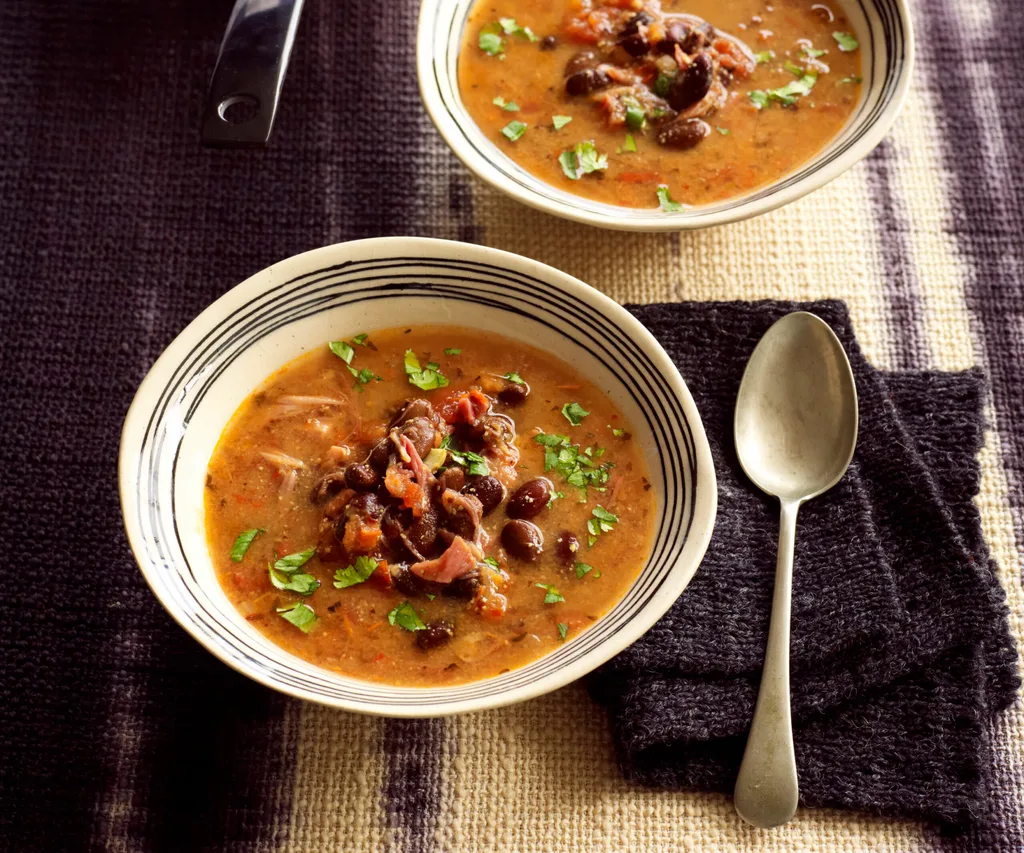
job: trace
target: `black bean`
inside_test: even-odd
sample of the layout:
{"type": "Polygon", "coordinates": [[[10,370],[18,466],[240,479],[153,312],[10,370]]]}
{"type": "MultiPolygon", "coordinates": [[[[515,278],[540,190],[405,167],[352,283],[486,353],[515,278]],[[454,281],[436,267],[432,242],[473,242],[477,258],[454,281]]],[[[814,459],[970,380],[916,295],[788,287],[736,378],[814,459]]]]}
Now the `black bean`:
{"type": "Polygon", "coordinates": [[[714,28],[705,21],[699,28],[693,29],[682,43],[682,48],[685,53],[691,55],[695,53],[714,40],[715,36],[714,28]]]}
{"type": "Polygon", "coordinates": [[[370,517],[374,519],[380,519],[384,512],[384,507],[376,495],[372,493],[365,493],[354,496],[348,504],[348,509],[370,517]]]}
{"type": "Polygon", "coordinates": [[[315,503],[320,503],[338,494],[345,485],[346,473],[343,469],[342,471],[336,471],[326,475],[317,482],[310,494],[310,500],[315,503]]]}
{"type": "Polygon", "coordinates": [[[367,461],[373,468],[379,472],[384,472],[389,464],[392,443],[386,438],[380,441],[373,449],[369,455],[367,461]]]}
{"type": "Polygon", "coordinates": [[[558,44],[558,40],[556,36],[552,35],[548,35],[541,39],[540,45],[540,49],[544,51],[549,51],[555,49],[558,44]]]}
{"type": "Polygon", "coordinates": [[[648,25],[654,21],[653,16],[644,9],[630,18],[626,23],[621,31],[620,35],[625,36],[631,35],[639,32],[639,28],[644,25],[648,25]]]}
{"type": "Polygon", "coordinates": [[[644,36],[639,33],[634,33],[621,39],[618,43],[630,56],[637,57],[642,56],[648,52],[650,48],[650,43],[644,36]]]}
{"type": "Polygon", "coordinates": [[[384,537],[389,540],[394,540],[399,538],[404,531],[406,525],[403,522],[401,510],[392,507],[388,507],[383,514],[381,521],[381,527],[384,537]]]}
{"type": "Polygon", "coordinates": [[[400,430],[401,434],[407,437],[414,447],[421,458],[425,457],[435,445],[437,430],[431,421],[425,417],[416,417],[404,423],[400,430]]]}
{"type": "Polygon", "coordinates": [[[445,528],[466,540],[472,540],[476,537],[477,526],[467,512],[463,511],[459,511],[452,514],[447,514],[444,523],[445,528]]]}
{"type": "Polygon", "coordinates": [[[592,69],[596,67],[600,61],[596,53],[590,50],[584,50],[573,55],[568,61],[565,67],[564,76],[569,77],[581,71],[592,69]]]}
{"type": "Polygon", "coordinates": [[[707,93],[713,81],[713,63],[706,53],[700,53],[682,73],[677,74],[670,87],[667,95],[667,99],[671,107],[677,111],[681,111],[700,101],[707,93]]]}
{"type": "Polygon", "coordinates": [[[534,518],[547,506],[553,492],[553,486],[547,478],[538,477],[525,482],[512,493],[506,505],[506,512],[509,517],[515,519],[527,519],[534,518]]]}
{"type": "Polygon", "coordinates": [[[504,500],[506,493],[504,486],[495,478],[491,476],[482,476],[476,478],[462,489],[462,493],[474,495],[481,501],[483,514],[486,515],[492,511],[504,500]]]}
{"type": "Polygon", "coordinates": [[[439,481],[443,488],[451,489],[454,491],[461,491],[465,484],[466,480],[465,472],[463,468],[456,466],[452,466],[443,471],[439,478],[439,481]]]}
{"type": "Polygon", "coordinates": [[[501,543],[510,556],[528,562],[537,562],[541,557],[543,550],[543,535],[540,529],[534,524],[528,521],[517,519],[506,523],[501,534],[501,543]]]}
{"type": "Polygon", "coordinates": [[[405,423],[414,418],[432,418],[434,411],[432,406],[429,401],[422,399],[411,399],[404,402],[391,419],[388,425],[388,429],[405,423]]]}
{"type": "Polygon", "coordinates": [[[411,572],[405,564],[390,565],[392,578],[395,588],[405,595],[412,597],[417,597],[423,595],[425,591],[425,583],[423,579],[411,572]]]}
{"type": "Polygon", "coordinates": [[[584,95],[603,88],[609,85],[610,79],[605,72],[597,69],[591,69],[578,72],[568,77],[565,84],[566,92],[573,96],[584,95]]]}
{"type": "Polygon", "coordinates": [[[374,488],[379,482],[379,474],[370,464],[364,463],[353,463],[347,467],[345,475],[345,482],[351,488],[357,491],[368,491],[374,488]]]}
{"type": "Polygon", "coordinates": [[[407,535],[411,543],[422,553],[426,555],[432,548],[437,537],[438,527],[438,517],[436,511],[429,507],[420,518],[416,519],[408,529],[407,535]]]}
{"type": "Polygon", "coordinates": [[[667,25],[665,37],[656,45],[656,50],[661,53],[666,54],[674,53],[675,44],[683,44],[691,32],[689,27],[683,21],[673,21],[667,25]]]}
{"type": "Polygon", "coordinates": [[[509,406],[517,406],[523,403],[530,393],[530,387],[526,382],[518,383],[508,381],[506,386],[502,390],[498,392],[497,398],[502,403],[509,406]]]}
{"type": "Polygon", "coordinates": [[[682,150],[694,147],[710,134],[711,128],[707,123],[699,119],[688,119],[680,121],[676,121],[666,125],[658,131],[657,140],[663,146],[682,150]]]}
{"type": "Polygon", "coordinates": [[[455,631],[454,626],[446,620],[438,619],[427,624],[425,628],[416,632],[416,644],[419,649],[428,650],[439,647],[447,643],[454,637],[455,631]]]}
{"type": "Polygon", "coordinates": [[[556,539],[555,548],[556,555],[562,565],[569,567],[573,566],[577,559],[581,546],[580,540],[575,534],[567,530],[562,530],[556,539]]]}
{"type": "Polygon", "coordinates": [[[480,583],[480,574],[479,570],[471,570],[471,571],[442,586],[442,594],[449,597],[458,599],[469,600],[473,598],[480,583]]]}

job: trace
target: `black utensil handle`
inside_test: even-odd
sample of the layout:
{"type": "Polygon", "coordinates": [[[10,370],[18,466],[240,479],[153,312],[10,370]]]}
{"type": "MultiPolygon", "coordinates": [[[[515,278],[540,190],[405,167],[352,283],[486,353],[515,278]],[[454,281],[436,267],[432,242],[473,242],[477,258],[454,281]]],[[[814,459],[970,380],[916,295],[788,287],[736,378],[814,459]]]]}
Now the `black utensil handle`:
{"type": "Polygon", "coordinates": [[[279,98],[304,0],[237,0],[227,27],[205,105],[201,125],[201,140],[204,145],[214,147],[261,147],[266,145],[272,129],[279,98]]]}

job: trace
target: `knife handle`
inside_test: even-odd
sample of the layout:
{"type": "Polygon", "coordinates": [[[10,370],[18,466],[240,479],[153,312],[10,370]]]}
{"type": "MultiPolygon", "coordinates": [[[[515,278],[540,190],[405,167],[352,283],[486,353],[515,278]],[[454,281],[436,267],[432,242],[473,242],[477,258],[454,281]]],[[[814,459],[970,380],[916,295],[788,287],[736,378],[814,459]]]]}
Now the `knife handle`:
{"type": "Polygon", "coordinates": [[[213,147],[255,148],[265,146],[271,133],[279,98],[304,0],[236,0],[221,47],[204,108],[201,123],[201,140],[203,145],[213,147]]]}

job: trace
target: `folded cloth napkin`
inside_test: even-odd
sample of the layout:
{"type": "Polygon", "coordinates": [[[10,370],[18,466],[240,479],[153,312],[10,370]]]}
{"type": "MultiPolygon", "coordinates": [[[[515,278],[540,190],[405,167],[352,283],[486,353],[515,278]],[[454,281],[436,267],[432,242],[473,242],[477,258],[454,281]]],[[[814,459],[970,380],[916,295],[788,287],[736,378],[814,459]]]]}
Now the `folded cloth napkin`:
{"type": "Polygon", "coordinates": [[[737,390],[750,353],[771,323],[792,310],[810,310],[832,325],[850,357],[859,393],[860,431],[854,463],[836,488],[802,507],[798,523],[792,621],[792,698],[802,803],[931,820],[950,828],[963,828],[984,817],[988,718],[1011,702],[1019,685],[1015,647],[1008,628],[1005,599],[984,542],[973,498],[981,480],[976,455],[983,442],[984,383],[980,372],[894,374],[875,371],[860,353],[842,302],[691,303],[633,306],[629,309],[658,337],[685,377],[704,421],[719,477],[719,511],[709,551],[688,589],[649,633],[590,678],[591,695],[609,707],[621,766],[629,778],[656,786],[732,790],[753,710],[767,634],[778,533],[778,504],[747,481],[736,458],[731,427],[737,390]]]}

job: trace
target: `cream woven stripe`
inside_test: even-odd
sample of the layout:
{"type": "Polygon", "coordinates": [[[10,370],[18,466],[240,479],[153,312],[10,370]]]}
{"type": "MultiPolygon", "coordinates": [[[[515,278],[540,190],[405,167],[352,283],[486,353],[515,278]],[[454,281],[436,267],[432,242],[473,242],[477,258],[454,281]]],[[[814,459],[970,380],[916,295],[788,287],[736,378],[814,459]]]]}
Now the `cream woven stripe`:
{"type": "MultiPolygon", "coordinates": [[[[434,843],[444,851],[736,851],[911,851],[927,845],[917,825],[828,811],[801,811],[794,823],[774,833],[754,833],[737,820],[726,796],[656,792],[630,786],[616,771],[606,719],[578,685],[513,708],[448,720],[440,814],[434,843]]],[[[520,206],[474,181],[471,191],[480,242],[543,260],[592,284],[622,303],[687,299],[842,298],[848,303],[860,342],[871,362],[882,368],[894,365],[895,341],[865,163],[820,191],[768,216],[707,232],[677,235],[631,235],[603,232],[555,219],[520,206]]],[[[917,83],[890,140],[897,159],[892,175],[898,204],[912,227],[907,238],[908,262],[920,300],[925,366],[959,370],[979,361],[963,290],[969,273],[944,227],[950,209],[933,110],[919,69],[917,83]]],[[[384,771],[380,721],[295,703],[287,721],[300,733],[288,851],[399,849],[403,840],[386,828],[380,797],[384,771]]],[[[1024,639],[1024,591],[998,436],[991,434],[981,457],[983,481],[978,501],[985,531],[1008,592],[1015,636],[1024,639]]],[[[1019,799],[1024,756],[1024,712],[1018,703],[999,726],[1000,771],[996,780],[1019,799]]],[[[446,204],[448,162],[430,159],[428,185],[439,206],[446,204]]],[[[977,3],[971,16],[975,23],[990,18],[987,4],[977,3]]],[[[927,14],[927,0],[917,0],[915,13],[927,14]]]]}

